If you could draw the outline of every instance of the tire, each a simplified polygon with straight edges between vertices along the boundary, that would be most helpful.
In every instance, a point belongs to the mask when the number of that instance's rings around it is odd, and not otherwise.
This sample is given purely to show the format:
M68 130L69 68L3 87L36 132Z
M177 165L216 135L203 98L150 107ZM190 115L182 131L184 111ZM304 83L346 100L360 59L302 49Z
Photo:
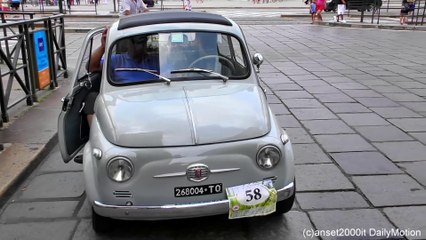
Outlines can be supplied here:
M296 188L296 180L294 180L294 190L293 195L289 197L289 198L282 201L276 203L276 212L273 214L277 215L281 215L290 211L291 210L295 200Z
M97 233L106 233L112 231L113 229L114 224L113 223L113 219L99 215L92 209L92 224L93 230Z

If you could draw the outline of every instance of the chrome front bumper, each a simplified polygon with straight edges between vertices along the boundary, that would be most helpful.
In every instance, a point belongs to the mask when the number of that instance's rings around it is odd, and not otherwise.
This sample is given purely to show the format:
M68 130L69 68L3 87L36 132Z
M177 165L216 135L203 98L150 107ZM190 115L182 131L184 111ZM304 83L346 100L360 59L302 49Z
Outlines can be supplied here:
M229 209L229 200L222 200L220 201L188 204L174 205L175 204L156 206L130 206L112 205L104 204L98 201L93 201L93 206L96 213L100 215L117 219L140 220L158 220L171 219L188 218L224 214L228 213ZM293 195L295 190L293 181L289 184L281 189L277 189L277 201L283 201Z

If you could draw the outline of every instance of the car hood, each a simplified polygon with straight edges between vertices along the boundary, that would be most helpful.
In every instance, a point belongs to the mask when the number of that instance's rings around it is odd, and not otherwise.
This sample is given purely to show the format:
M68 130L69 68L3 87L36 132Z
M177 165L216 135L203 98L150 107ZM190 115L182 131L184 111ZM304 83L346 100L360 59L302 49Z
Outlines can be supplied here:
M127 88L102 94L98 99L95 110L102 132L111 143L121 146L130 147L150 147L185 146L232 141L255 138L268 134L270 127L270 121L267 104L262 90L258 86L251 84L234 84L230 83L214 85L207 85L179 86L172 83L170 86L160 85Z

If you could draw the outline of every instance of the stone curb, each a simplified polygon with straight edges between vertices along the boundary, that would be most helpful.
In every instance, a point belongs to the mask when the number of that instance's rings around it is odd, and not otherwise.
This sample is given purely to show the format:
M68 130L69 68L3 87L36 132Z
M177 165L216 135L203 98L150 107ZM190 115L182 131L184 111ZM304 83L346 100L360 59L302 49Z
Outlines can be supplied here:
M16 191L16 189L40 163L48 154L56 144L57 140L57 133L54 133L47 143L33 144L27 144L15 143L5 149L0 155L0 207L4 205L8 200L12 193Z
M399 30L405 30L422 31L426 31L426 26L414 26L406 25L402 26L398 25L392 25L372 24L365 24L361 23L357 24L351 23L347 23L327 22L316 22L313 24L319 25L335 27L342 27L363 28L374 28L378 29Z

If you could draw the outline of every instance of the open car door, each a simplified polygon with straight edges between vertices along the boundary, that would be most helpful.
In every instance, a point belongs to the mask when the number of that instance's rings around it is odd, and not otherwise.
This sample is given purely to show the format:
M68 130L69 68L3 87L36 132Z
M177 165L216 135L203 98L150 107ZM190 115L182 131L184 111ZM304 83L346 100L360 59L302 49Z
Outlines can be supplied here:
M100 40L104 27L92 30L87 34L82 46L80 54L78 58L74 74L73 73L71 88L68 94L62 99L63 103L58 122L58 138L61 155L65 163L69 162L71 160L77 155L84 145L89 139L89 127L86 115L82 112L84 105L84 101L88 93L93 92L99 92L100 88L101 73L92 73L88 72L88 68L91 54L100 44L101 40Z

